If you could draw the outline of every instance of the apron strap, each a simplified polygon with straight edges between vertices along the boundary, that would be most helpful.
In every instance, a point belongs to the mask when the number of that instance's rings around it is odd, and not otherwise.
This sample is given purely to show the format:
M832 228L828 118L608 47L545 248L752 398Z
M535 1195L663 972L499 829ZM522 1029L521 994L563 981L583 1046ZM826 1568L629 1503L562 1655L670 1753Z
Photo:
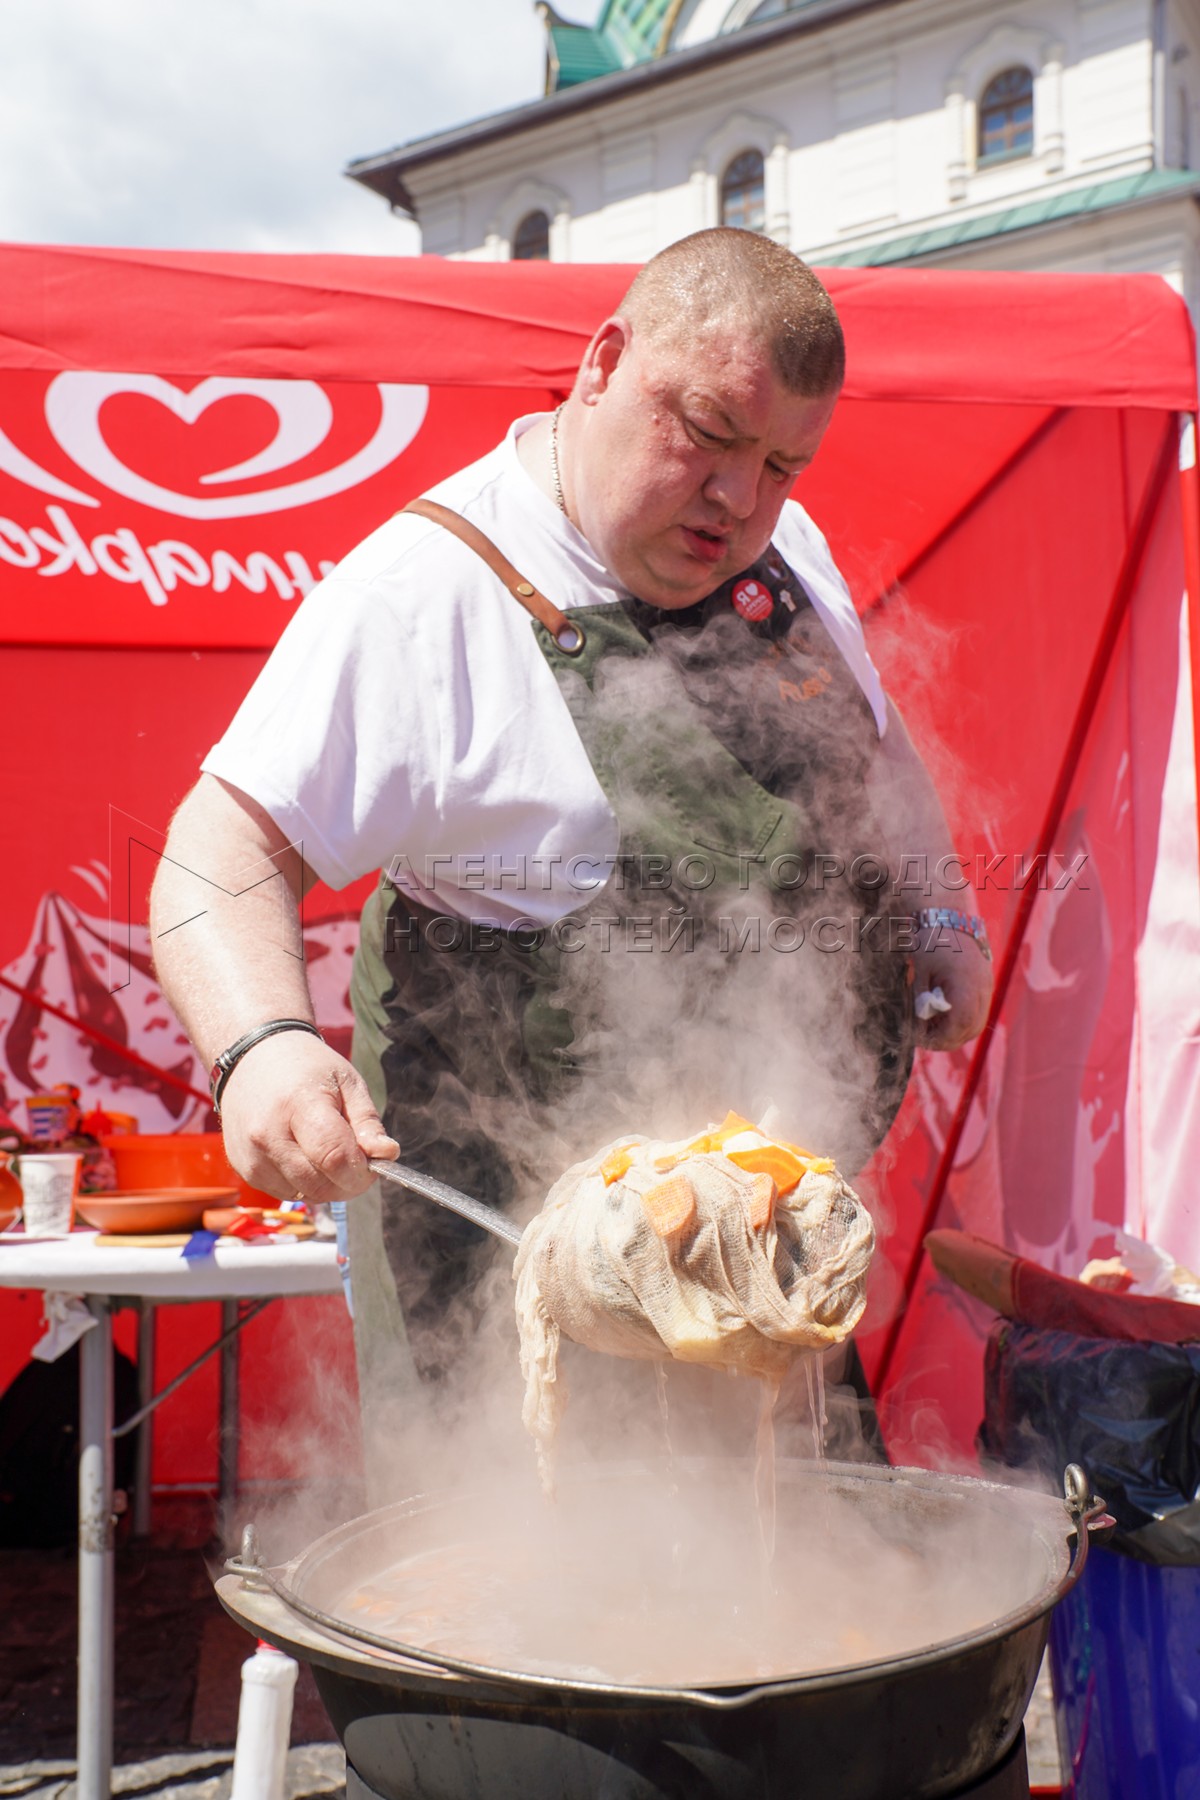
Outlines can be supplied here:
M549 631L559 649L566 655L576 656L584 649L586 640L582 628L559 609L528 581L520 573L485 534L460 514L432 500L419 498L408 503L402 510L426 518L451 533L478 555L526 610Z

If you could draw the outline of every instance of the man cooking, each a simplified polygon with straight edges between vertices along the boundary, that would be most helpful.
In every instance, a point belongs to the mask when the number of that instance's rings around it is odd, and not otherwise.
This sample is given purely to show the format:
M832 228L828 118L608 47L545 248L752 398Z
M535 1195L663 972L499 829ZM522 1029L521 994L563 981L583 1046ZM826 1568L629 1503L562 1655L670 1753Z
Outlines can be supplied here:
M174 820L151 904L160 982L216 1078L227 1151L244 1178L271 1194L322 1202L366 1194L369 1157L397 1155L499 1204L540 1197L563 1162L626 1130L672 1130L772 1100L853 1173L883 1136L904 1091L914 1042L950 1050L981 1030L992 988L985 942L958 889L937 889L936 865L951 845L934 789L870 661L849 595L819 532L788 492L817 453L835 407L845 368L841 330L827 293L798 257L758 234L719 228L681 241L651 260L587 347L572 394L556 413L517 420L501 446L433 491L440 513L401 512L360 544L304 602ZM414 1203L390 1211L384 1260L377 1203L350 1207L357 1327L402 1333L393 1278L416 1350L461 1286L470 1228ZM299 952L298 900L318 877L337 888L376 868L385 874L364 915L352 986L356 1026L352 1063L320 1040ZM889 871L916 854L935 884L917 921L901 916Z

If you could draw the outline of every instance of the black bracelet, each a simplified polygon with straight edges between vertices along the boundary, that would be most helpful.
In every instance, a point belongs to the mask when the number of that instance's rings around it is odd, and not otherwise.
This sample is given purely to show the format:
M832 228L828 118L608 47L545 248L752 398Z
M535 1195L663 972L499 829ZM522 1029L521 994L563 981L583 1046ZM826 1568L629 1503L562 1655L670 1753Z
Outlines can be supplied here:
M314 1035L324 1041L321 1033L315 1024L303 1019L279 1019L262 1024L244 1035L216 1057L210 1072L210 1087L213 1109L219 1119L221 1098L228 1080L236 1065L248 1050L263 1039L280 1032L298 1030Z

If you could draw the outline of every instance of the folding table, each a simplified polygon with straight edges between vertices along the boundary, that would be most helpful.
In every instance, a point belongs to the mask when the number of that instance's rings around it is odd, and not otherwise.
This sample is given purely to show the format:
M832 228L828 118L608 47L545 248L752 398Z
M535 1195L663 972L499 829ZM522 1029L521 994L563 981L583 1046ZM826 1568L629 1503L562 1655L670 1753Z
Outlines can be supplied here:
M79 1492L79 1620L77 1731L77 1800L110 1800L113 1751L114 1641L112 1313L121 1301L168 1303L262 1299L341 1292L334 1242L277 1240L257 1245L220 1241L209 1256L186 1259L179 1249L97 1246L95 1232L74 1231L69 1237L0 1243L0 1287L65 1292L83 1297L97 1324L82 1336Z

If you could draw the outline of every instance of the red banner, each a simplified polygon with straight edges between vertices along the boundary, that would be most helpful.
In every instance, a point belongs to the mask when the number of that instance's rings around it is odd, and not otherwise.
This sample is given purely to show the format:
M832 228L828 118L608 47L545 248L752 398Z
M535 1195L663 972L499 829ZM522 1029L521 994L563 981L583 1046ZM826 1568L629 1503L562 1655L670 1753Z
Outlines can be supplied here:
M534 391L433 389L421 385L211 377L188 381L147 374L67 370L51 376L31 371L9 371L0 389L0 637L11 643L271 647L300 599L353 545L412 496L495 444L515 415L548 404L551 396Z

